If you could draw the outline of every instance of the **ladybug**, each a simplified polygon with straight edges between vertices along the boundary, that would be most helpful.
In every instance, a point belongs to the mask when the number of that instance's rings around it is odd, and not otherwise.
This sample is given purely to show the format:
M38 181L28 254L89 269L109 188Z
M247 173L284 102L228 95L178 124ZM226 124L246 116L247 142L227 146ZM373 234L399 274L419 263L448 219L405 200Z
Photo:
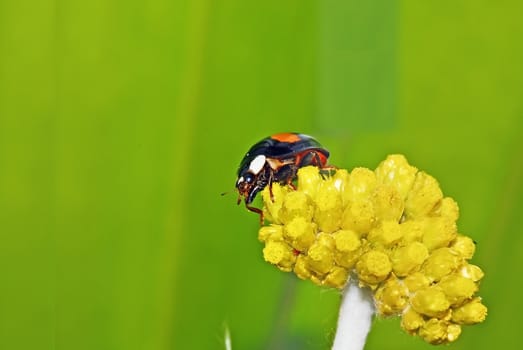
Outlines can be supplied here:
M263 214L261 209L250 206L257 194L267 186L275 182L294 187L292 182L295 178L299 168L310 165L326 168L329 152L321 144L312 137L304 134L294 133L278 133L263 139L251 147L245 155L238 168L236 186L239 193L237 204L240 204L243 199L248 210L260 214L260 221L263 222Z

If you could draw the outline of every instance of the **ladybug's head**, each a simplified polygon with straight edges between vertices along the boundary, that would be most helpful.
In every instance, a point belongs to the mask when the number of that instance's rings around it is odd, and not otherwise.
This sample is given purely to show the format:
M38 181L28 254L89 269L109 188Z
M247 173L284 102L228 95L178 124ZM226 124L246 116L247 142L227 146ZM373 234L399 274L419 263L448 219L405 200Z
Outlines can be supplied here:
M242 176L241 176L237 179L236 186L241 197L249 198L249 194L254 186L255 179L255 175L250 173L246 173Z
M236 187L239 193L238 203L240 203L242 198L244 198L246 204L250 204L254 199L257 193L261 191L268 184L266 161L266 157L262 155L257 156L245 166L240 168L238 172L238 178L236 182Z

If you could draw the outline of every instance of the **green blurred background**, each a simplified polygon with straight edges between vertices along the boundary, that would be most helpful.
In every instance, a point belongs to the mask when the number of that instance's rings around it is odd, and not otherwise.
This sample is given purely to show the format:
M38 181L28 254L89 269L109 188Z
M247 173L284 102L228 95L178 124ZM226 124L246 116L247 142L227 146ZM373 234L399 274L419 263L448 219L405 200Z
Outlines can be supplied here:
M521 343L523 215L523 3L519 1L313 1L93 0L88 2L1 0L0 13L0 349L223 349L225 327L230 329L234 349L329 349L335 327L339 294L296 279L263 262L256 216L235 205L236 195L219 196L222 191L233 190L237 167L246 150L261 138L278 131L300 131L314 135L332 152L331 162L342 167L375 166L390 153L403 152L411 163L438 178L445 194L454 197L461 207L460 230L478 241L474 262L487 272L479 292L490 311L484 324L465 328L460 340L444 349L518 348ZM398 319L376 320L365 349L433 349L418 338L409 337L400 328Z

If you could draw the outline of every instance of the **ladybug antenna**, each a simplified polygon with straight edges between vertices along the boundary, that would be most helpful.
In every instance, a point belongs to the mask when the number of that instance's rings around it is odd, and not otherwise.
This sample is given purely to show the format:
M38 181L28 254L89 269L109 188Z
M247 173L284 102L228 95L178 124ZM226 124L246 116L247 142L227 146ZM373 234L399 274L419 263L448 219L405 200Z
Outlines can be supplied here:
M241 194L238 195L237 203L239 206L240 202L241 204L242 198ZM222 196L229 194L234 191L236 190L229 190L231 191L222 192L221 195Z
M235 192L237 190L235 189L227 191L220 193L221 197L222 196L230 194L231 192Z

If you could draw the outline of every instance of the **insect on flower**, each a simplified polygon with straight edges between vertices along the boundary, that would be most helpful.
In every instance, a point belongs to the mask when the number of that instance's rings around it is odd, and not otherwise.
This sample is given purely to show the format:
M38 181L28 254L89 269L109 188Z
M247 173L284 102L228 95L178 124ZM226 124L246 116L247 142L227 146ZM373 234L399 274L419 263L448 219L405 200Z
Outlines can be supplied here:
M240 204L243 198L247 209L260 215L260 220L263 224L263 211L250 205L258 193L268 185L271 191L273 182L293 187L292 182L295 178L299 168L310 165L316 166L323 169L328 168L327 163L329 152L316 140L312 137L304 134L294 133L278 133L263 139L251 147L242 160L238 169L236 185L239 194L237 203Z

